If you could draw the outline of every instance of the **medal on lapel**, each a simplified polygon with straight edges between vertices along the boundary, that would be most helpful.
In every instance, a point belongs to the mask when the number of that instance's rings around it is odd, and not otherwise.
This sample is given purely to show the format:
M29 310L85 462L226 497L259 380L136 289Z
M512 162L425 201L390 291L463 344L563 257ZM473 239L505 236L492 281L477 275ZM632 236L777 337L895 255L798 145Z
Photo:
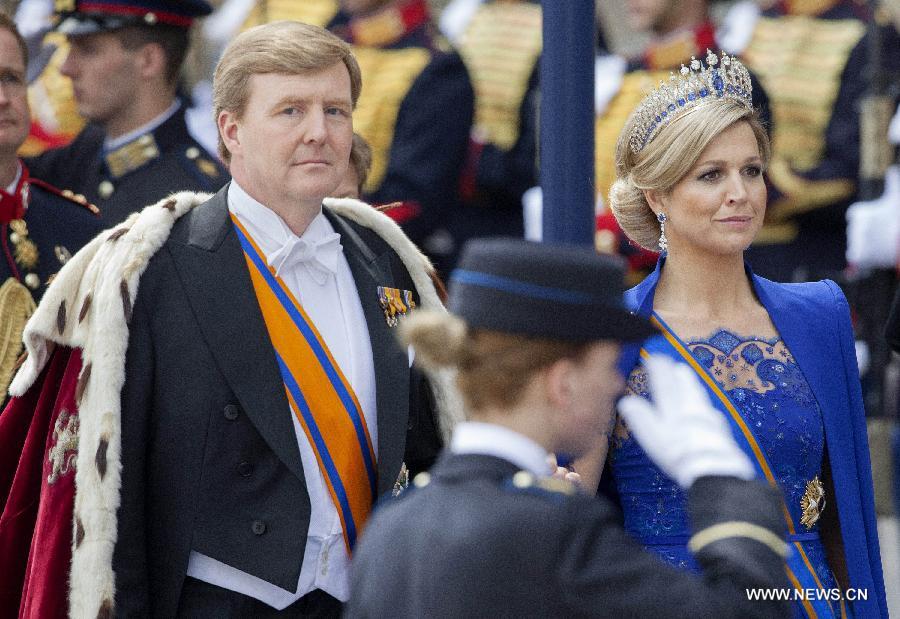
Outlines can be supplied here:
M409 485L409 473L404 461L401 467L401 469L392 491L392 496L396 497L403 493Z
M386 321L389 327L397 326L399 317L405 315L410 311L416 307L411 291L393 288L378 286L377 290L381 306L385 315Z

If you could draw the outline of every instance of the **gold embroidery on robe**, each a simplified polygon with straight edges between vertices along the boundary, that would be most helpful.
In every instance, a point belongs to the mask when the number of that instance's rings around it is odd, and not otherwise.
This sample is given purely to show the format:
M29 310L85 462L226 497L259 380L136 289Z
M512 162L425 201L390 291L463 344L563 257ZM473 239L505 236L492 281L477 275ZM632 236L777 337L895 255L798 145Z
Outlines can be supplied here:
M53 484L61 477L75 470L77 456L79 420L77 416L62 409L55 424L53 435L54 443L48 454L48 460L52 465L51 472L47 479L49 484Z
M152 133L147 133L107 154L105 160L113 178L118 178L144 165L148 162L160 156L160 151Z
M669 78L670 70L648 72L643 70L625 73L619 92L609 103L603 113L595 118L595 150L596 192L606 203L608 199L609 190L616 178L615 165L615 150L617 139L629 116L648 92L657 86L660 80Z
M37 266L39 259L39 251L37 246L32 240L28 238L28 232L27 223L21 219L11 220L9 225L10 233L10 240L13 246L14 259L19 266L28 271L33 271Z
M855 20L825 20L799 16L789 16L778 18L760 18L754 31L753 38L744 55L746 64L754 71L766 89L772 107L774 128L773 147L775 156L786 159L796 171L808 170L820 162L824 147L824 133L831 115L840 84L840 78L849 54L864 33L865 25Z
M692 56L705 57L706 49L698 49L697 36L694 31L688 31L665 42L655 45L647 52L649 57L649 68L678 68L682 64L687 65Z
M786 0L786 11L792 15L809 15L813 16L818 15L838 4L838 0Z
M772 225L783 222L788 216L808 211L853 197L855 189L854 181L847 179L809 180L795 173L783 158L773 159L769 167L768 176L771 182L785 195L768 206L765 223Z

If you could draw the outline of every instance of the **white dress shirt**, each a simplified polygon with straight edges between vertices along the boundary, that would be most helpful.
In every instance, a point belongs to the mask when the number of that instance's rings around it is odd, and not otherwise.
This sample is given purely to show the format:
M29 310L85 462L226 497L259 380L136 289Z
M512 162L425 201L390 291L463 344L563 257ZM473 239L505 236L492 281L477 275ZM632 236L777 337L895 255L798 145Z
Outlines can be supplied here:
M255 598L278 610L285 608L310 591L320 589L341 601L349 598L349 559L338 513L328 492L311 445L293 411L288 407L284 412L293 422L311 505L311 516L304 556L296 558L302 565L296 591L288 591L195 551L191 552L187 573L191 577ZM339 252L335 274L329 273L324 282L319 284L322 277L303 264L290 264L279 275L313 322L358 397L373 445L377 449L376 387L371 344L368 329L356 285L344 254ZM229 210L238 218L274 269L280 248L298 239L280 217L247 194L236 182L232 181L228 191ZM320 211L299 239L312 243L336 233L328 220Z
M498 425L480 422L464 422L457 425L454 429L450 447L451 452L459 454L472 454L493 456L504 459L537 476L547 476L553 474L553 469L547 460L549 454L544 448L529 438L508 428Z

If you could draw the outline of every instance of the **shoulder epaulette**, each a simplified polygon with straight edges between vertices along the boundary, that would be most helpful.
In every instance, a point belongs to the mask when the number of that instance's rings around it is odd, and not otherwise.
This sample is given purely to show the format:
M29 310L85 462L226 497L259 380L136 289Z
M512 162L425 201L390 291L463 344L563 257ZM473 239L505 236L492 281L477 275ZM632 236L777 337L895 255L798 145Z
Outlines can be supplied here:
M184 156L195 169L204 176L213 180L220 180L224 175L224 169L216 162L207 156L206 152L197 146L193 145L184 149Z
M60 189L42 180L31 177L28 180L31 185L38 187L50 193L58 196L76 204L89 211L96 216L100 216L100 209L95 205L91 203L81 194L76 194L72 191L67 189Z
M550 497L558 497L575 495L577 491L575 485L568 481L551 477L539 477L527 471L519 471L506 481L505 486L515 491L531 494L546 495Z

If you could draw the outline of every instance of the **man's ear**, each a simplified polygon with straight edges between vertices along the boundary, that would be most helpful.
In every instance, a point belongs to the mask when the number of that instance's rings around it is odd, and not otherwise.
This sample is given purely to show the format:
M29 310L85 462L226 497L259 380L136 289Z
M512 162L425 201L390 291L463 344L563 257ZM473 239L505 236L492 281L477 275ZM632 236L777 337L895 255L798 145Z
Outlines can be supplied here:
M166 78L167 62L167 57L163 47L158 43L148 43L139 48L137 56L138 66L141 77L146 80L159 77Z
M239 120L236 114L228 110L222 110L219 114L216 120L219 133L224 144L229 153L233 154L240 152L241 146L240 141Z

